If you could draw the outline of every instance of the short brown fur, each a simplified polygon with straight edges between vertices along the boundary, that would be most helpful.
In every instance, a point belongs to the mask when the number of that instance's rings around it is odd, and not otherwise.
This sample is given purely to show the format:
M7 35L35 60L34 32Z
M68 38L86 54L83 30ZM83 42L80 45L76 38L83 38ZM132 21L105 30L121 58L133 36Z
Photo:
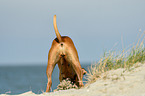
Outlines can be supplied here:
M49 51L48 57L48 61L47 68L46 72L48 80L46 91L47 92L49 92L52 84L51 76L54 68L57 63L59 68L60 74L59 72L59 77L60 83L63 79L70 78L72 82L73 82L80 87L84 86L82 81L83 75L87 72L82 68L81 67L79 60L78 54L73 42L70 37L66 36L61 36L58 31L56 24L56 15L54 15L54 26L57 38L53 40L52 45Z

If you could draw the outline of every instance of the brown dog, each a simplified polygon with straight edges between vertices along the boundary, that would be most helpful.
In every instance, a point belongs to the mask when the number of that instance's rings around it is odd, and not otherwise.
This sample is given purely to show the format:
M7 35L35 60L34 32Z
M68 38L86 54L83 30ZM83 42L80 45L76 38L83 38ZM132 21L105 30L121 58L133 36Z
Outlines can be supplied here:
M52 43L52 45L49 51L48 58L48 63L46 72L48 80L46 91L47 92L49 92L52 84L51 76L54 68L57 63L60 71L59 77L60 83L63 79L70 78L72 82L76 83L79 87L82 87L83 86L82 77L83 79L83 74L84 74L87 72L82 68L81 67L79 60L77 51L74 45L72 40L70 40L72 39L66 36L61 36L58 31L56 23L56 15L54 15L54 19L53 22L55 31L57 38L54 39Z

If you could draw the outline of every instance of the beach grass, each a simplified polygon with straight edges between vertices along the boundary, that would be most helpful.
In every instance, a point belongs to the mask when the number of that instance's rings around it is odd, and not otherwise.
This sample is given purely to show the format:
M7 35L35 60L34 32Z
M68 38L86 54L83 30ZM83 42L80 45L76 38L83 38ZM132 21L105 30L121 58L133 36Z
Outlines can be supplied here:
M89 72L88 72L86 77L87 81L87 82L86 86L87 85L94 82L99 78L101 78L101 74L107 71L114 69L122 68L126 68L128 70L134 65L138 63L144 63L145 61L145 50L144 43L145 35L144 37L145 32L145 30L140 36L136 44L135 43L130 46L128 47L130 48L123 49L121 52L117 54L117 52L115 51L104 52L104 54L101 58L96 64L92 64L90 68L89 67Z
M60 83L57 87L57 90L55 91L63 90L74 89L78 89L78 86L76 85L72 82L71 81L69 78L64 79L61 83L60 81Z
M111 70L113 70L121 68L125 68L127 70L131 70L131 67L136 64L139 63L144 63L145 61L145 50L144 43L145 35L144 37L145 32L143 32L140 36L136 44L135 43L131 45L127 48L124 49L120 52L118 52L111 50L107 52L104 52L104 53L100 60L96 63L91 65L91 66L88 70L87 76L86 77L87 81L86 86L90 84L91 83L95 82L98 78L102 78L105 79L105 76L101 77L101 74ZM72 89L77 89L79 88L75 85L70 82L72 81L65 79L67 80L64 80L58 85L56 90L55 91L71 89L74 88ZM115 80L120 78L118 77L116 78L115 79ZM107 79L107 74L106 77ZM137 65L136 66L137 68Z

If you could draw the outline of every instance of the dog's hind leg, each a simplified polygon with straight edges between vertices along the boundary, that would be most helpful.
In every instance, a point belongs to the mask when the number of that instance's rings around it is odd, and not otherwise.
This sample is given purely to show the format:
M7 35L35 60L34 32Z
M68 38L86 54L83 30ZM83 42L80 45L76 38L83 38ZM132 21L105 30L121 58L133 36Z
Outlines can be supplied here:
M82 80L83 76L83 72L78 58L76 57L78 57L76 52L76 55L75 52L70 52L70 51L66 54L68 55L65 59L70 63L77 75L79 82L78 80L79 84L79 88L80 87L84 86Z
M82 81L83 77L83 74L81 66L79 61L73 61L72 64L72 66L76 73L79 81L78 80L79 84L79 88L80 87L84 86Z
M46 92L49 92L52 84L51 76L54 68L56 64L59 60L60 59L59 54L59 53L56 49L55 47L52 47L49 52L48 59L47 69L46 72L48 80L47 87L46 88Z

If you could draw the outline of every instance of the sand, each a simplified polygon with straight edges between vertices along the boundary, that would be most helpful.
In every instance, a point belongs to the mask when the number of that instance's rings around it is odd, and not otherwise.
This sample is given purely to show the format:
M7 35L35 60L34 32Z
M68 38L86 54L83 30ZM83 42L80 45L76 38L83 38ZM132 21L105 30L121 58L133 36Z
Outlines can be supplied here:
M84 87L85 88L78 89L74 89L59 91L47 93L38 94L34 94L34 93L30 91L22 94L16 95L19 96L145 96L145 64L142 64L138 63L128 71L126 69L122 69L112 70L105 73L100 76L102 77L95 82ZM8 96L10 95L5 94L1 94L0 96Z

